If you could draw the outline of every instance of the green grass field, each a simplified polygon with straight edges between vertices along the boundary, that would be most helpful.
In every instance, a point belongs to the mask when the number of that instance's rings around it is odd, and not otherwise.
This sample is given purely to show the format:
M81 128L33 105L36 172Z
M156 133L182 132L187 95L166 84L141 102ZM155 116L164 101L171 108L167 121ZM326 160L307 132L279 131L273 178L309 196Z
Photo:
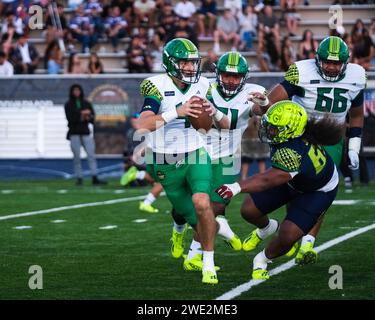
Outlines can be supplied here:
M0 183L1 204L0 209L0 299L198 299L214 299L250 280L252 259L259 250L253 253L231 251L220 238L216 240L215 262L221 267L218 286L205 286L201 284L201 274L182 270L182 260L173 259L169 252L172 221L169 212L171 207L165 196L160 198L155 205L161 211L157 214L147 214L138 211L138 200L101 205L103 201L135 197L147 194L149 188L138 188L120 189L114 179L107 187L74 187L72 181L13 181ZM373 229L321 252L319 262L313 266L296 267L281 273L241 294L235 299L375 299L375 280L373 268L375 261L373 250L375 243L375 230ZM353 205L335 205L329 210L317 241L318 245L362 227L375 223L375 205L375 185L367 187L355 187L351 195L340 191L337 200L351 199L360 201ZM242 197L237 197L227 210L227 216L234 231L243 239L254 228L243 221L239 213ZM340 265L343 270L343 290L329 290L328 282L331 275L328 271L331 265ZM31 290L28 285L31 276L28 272L31 265L40 265L43 271L43 290ZM16 214L93 202L97 205L26 216L14 216ZM270 270L289 260L281 257L269 266ZM272 215L280 221L284 214L283 209ZM187 238L186 247L190 242L192 233L190 229ZM14 229L20 226L32 226L27 229ZM99 229L106 226L118 226L112 229ZM138 219L148 219L141 223L133 221Z

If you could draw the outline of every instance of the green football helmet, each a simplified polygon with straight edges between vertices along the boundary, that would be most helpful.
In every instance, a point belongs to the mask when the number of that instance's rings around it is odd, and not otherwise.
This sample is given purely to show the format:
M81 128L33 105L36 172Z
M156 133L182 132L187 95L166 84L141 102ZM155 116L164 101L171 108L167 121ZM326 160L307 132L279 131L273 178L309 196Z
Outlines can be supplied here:
M240 91L244 85L248 77L249 67L247 61L240 53L236 52L227 52L220 57L216 65L216 79L218 86L219 90L221 90L224 95L230 97L234 95ZM224 73L228 74L232 74L242 76L239 84L228 83L224 83L222 76Z
M346 68L349 60L349 50L347 45L341 38L334 36L329 36L322 40L318 47L315 58L316 63L318 70L319 75L324 79L328 81L334 82L340 80L344 77ZM342 65L339 72L334 74L329 74L323 68L323 61L331 61L340 63L341 61Z
M262 142L267 142L273 144L279 144L294 138L300 137L304 133L308 118L307 114L304 108L298 104L289 100L283 100L272 105L262 117L259 132L259 136Z
M200 77L200 68L201 58L199 52L197 48L190 40L182 38L177 38L168 42L165 46L163 50L163 66L167 73L169 75L176 78L182 82L188 84L197 83ZM191 61L193 64L193 70L183 70L179 63L183 61Z

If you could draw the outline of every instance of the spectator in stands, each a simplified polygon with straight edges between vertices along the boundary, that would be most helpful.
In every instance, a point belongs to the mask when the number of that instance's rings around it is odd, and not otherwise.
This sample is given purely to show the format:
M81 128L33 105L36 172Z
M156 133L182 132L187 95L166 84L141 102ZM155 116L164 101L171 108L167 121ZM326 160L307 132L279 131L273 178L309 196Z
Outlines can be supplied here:
M238 14L238 18L240 29L240 35L242 43L240 47L241 51L246 50L250 50L252 47L253 40L256 36L257 32L258 18L255 12L254 11L252 6L248 5L244 8L244 12L240 11Z
M216 64L219 58L218 56L213 49L209 49L207 55L202 64L202 72L209 73L214 73L216 69Z
M39 54L35 47L30 43L28 41L28 34L24 34L20 36L14 49L11 50L10 56L10 60L12 61L14 68L16 74L33 74L38 65L39 59Z
M119 39L124 38L127 34L127 23L124 18L120 15L120 7L116 6L112 8L110 16L106 19L106 21L105 25L107 34L112 44L114 52L117 52L117 50Z
M153 36L150 47L150 56L152 60L152 72L161 72L164 70L162 66L162 60L163 48L164 44L162 40L160 38L159 34L155 33Z
M171 33L171 31L174 27L177 21L177 18L173 11L173 7L170 3L166 3L162 12L159 18L159 25L156 32L158 33L161 39L161 40L165 41L167 36Z
M112 7L117 6L120 8L121 15L124 17L128 24L129 25L131 26L132 20L132 16L134 16L135 15L133 7L134 3L134 0L112 0L111 3L111 5Z
M83 71L81 60L77 53L71 53L69 57L68 64L68 73L71 74L82 74L84 73L84 69Z
M314 38L313 32L311 30L307 29L305 30L304 30L301 42L299 43L298 50L298 60L313 59L315 56L316 50L318 46L317 42Z
M90 10L87 14L89 17L94 27L94 33L97 39L98 38L102 38L105 30L105 27L102 19L101 14L97 6L92 6Z
M104 73L103 65L98 56L95 52L91 52L89 60L88 64L87 71L89 74L100 74Z
M156 5L155 1L151 0L135 0L133 8L134 8L135 18L135 27L139 27L141 23L146 23L149 27L153 27L154 23L154 18Z
M374 54L374 49L375 51L374 45L370 36L369 31L365 27L362 20L358 19L352 29L351 34L351 40L353 48L352 56L353 62L359 64L367 70L371 69L371 60Z
M23 34L24 33L23 28L23 23L21 18L20 17L16 17L13 11L7 11L5 15L5 19L2 23L1 30L1 34L3 34L7 33L9 29L14 29L14 32L15 36L19 36Z
M208 25L208 29L207 36L209 37L213 37L213 31L214 33L217 11L217 4L215 0L201 0L201 6L199 10L197 11L198 15L197 20L198 34L198 39L206 36L206 29L205 25L207 19Z
M17 0L4 0L0 1L0 17L2 16L4 12L6 12L11 11L15 13L18 2Z
M97 0L87 0L84 8L86 13L90 14L89 13L94 9L96 12L101 13L103 12L103 8L101 2Z
M14 73L14 69L12 64L7 60L7 56L4 51L0 51L0 76L12 76Z
M242 0L224 0L224 9L230 9L231 12L234 17L237 17L238 13L242 11Z
M231 9L224 9L223 15L218 18L217 28L214 32L214 45L213 50L218 54L220 54L220 40L222 39L226 43L232 42L232 51L236 51L240 43L240 37L238 33L238 28L239 30L238 24L236 18L232 14Z
M260 15L258 21L258 27L259 25L258 34L258 41L262 43L264 38L267 44L272 41L277 50L277 54L280 54L281 50L280 35L280 30L278 20L278 18L274 15L272 7L269 4L263 7L263 11Z
M278 71L279 69L279 63L280 56L273 38L272 35L267 35L264 37L258 39L258 45L257 56L261 72Z
M48 14L46 22L47 31L46 36L47 43L51 42L55 39L66 39L68 35L68 26L66 18L64 15L64 6L60 3L58 4L57 5L57 13L59 17L62 29L62 31L59 31L54 24L50 13L49 10L47 14Z
M177 16L181 18L187 18L190 23L194 22L193 21L193 17L197 10L195 5L192 1L188 0L181 0L177 2L174 8L174 11Z
M286 71L288 70L289 66L295 62L296 60L296 53L293 45L289 37L290 36L285 36L282 41L282 45L280 61L280 66L281 70Z
M9 58L9 55L13 47L13 43L12 45L15 28L9 28L7 33L2 34L0 44L0 51L3 51Z
M289 34L289 36L295 36L297 32L298 24L299 18L300 20L300 16L297 12L297 8L299 1L300 0L280 0L280 4L285 21Z
M48 74L58 74L62 73L63 69L63 61L64 55L62 50L61 49L57 40L53 40L47 47L44 57L45 63L45 67L47 70Z
M173 28L167 37L166 42L170 41L174 38L186 38L190 40L198 47L199 47L199 45L196 33L194 29L189 25L189 20L190 19L182 17L178 18L176 26Z
M65 112L68 123L68 129L67 138L70 142L71 149L73 153L74 173L76 177L76 185L83 185L83 180L80 154L81 146L86 150L88 163L92 177L92 185L101 185L106 184L106 182L98 179L97 174L97 164L95 156L95 144L92 131L90 131L89 124L93 125L95 120L95 113L91 103L84 98L84 93L82 87L78 84L73 84L70 88L69 100L65 103Z
M97 38L95 31L95 27L92 20L84 13L83 6L78 6L76 10L76 14L70 22L69 27L72 33L73 37L79 41L82 45L82 52L89 52L92 47L96 44Z
M353 62L358 64L365 68L366 70L370 70L372 66L371 60L374 55L375 49L374 45L371 38L368 30L364 28L363 32L362 37L358 38L356 43L353 46Z
M147 44L136 34L132 39L127 51L128 67L130 73L147 73L151 72L151 68L152 64L151 58L147 49Z

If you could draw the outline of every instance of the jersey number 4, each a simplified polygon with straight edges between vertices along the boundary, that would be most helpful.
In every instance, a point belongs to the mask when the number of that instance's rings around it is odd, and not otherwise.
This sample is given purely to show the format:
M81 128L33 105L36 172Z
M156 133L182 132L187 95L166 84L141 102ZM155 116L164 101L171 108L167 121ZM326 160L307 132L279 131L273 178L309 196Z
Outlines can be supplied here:
M315 110L323 112L340 113L345 112L347 108L347 99L344 95L349 89L335 88L329 88L323 87L321 88L317 88L317 95L318 95L315 107ZM333 89L333 99L327 95L331 93Z

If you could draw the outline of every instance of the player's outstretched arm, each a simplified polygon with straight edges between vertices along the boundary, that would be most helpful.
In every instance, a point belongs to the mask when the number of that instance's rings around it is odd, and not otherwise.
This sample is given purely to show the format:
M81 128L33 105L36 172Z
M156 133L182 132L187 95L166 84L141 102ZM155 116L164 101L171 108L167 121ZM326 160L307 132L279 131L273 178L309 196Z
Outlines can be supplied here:
M241 192L246 193L261 192L286 183L293 178L290 173L273 167L262 173L260 173L238 183L229 184L225 184L215 190L223 199L229 199Z

